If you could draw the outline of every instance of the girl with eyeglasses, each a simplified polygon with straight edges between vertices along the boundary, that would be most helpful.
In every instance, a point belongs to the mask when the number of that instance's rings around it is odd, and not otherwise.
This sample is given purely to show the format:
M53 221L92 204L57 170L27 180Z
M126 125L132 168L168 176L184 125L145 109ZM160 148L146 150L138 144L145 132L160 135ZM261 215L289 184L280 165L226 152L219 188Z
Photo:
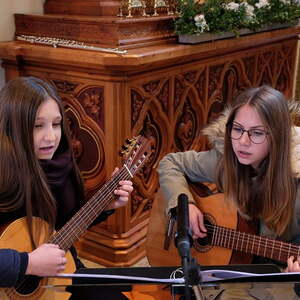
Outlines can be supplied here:
M204 223L203 214L197 206L189 189L186 177L193 182L205 182L216 183L219 191L224 193L225 201L234 204L241 216L247 219L256 219L260 220L259 234L293 243L300 243L300 187L298 178L300 174L299 157L296 144L300 141L300 133L292 123L288 102L282 93L268 86L262 86L255 88L250 88L241 93L223 114L203 131L213 146L211 150L199 152L193 151L180 152L167 154L160 162L158 169L160 186L167 203L167 210L177 206L177 199L179 194L183 193L188 194L190 226L194 239L207 237L207 229ZM286 272L300 271L300 257L289 257L286 266ZM299 109L294 105L297 110L293 113L298 113Z

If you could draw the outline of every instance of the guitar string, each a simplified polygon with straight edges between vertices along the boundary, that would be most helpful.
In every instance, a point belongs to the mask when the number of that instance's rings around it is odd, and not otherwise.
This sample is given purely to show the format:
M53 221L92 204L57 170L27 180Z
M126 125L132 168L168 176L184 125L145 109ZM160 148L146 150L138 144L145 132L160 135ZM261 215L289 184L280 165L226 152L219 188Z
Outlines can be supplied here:
M80 209L72 218L67 224L66 228L70 227L73 232L73 228L77 228L80 229L79 226L69 227L73 224L79 219L79 224L87 220L81 219L84 217L84 213L89 218L91 212L95 215L92 217L93 221L108 204L114 196L112 193L112 188L116 186L116 188L120 180L128 179L133 176L143 164L146 160L149 153L144 152L139 155L140 157L138 161L139 165L136 164L131 167L130 171L127 165L133 161L132 157L137 155L146 144L147 140L142 136L140 136L135 139L135 146L131 152L132 152L131 156L127 160L127 164L125 162L121 169L107 182L101 187L88 202L84 205L84 209ZM62 235L61 231L54 235L53 240L56 243L60 241ZM67 250L71 245L70 240L69 245L67 244L63 247ZM100 201L101 197L106 199L104 201ZM84 230L78 232L79 236ZM97 209L96 214L93 210Z
M102 188L100 189L101 193L97 193L88 201L84 207L77 212L72 218L71 220L66 223L66 227L64 232L60 231L53 237L53 242L59 244L61 248L67 250L69 244L72 238L72 237L65 239L65 234L68 233L69 228L69 233L73 232L74 233L77 229L79 236L85 229L80 228L82 224L87 225L86 218L91 216L91 212L93 215L92 219L93 222L100 213L110 202L113 197L113 193L112 189L118 186L119 181L131 177L126 174L126 169L124 168L121 172L110 181ZM71 225L76 223L76 227ZM99 198L104 199L101 202Z
M116 185L114 181L117 181L117 185L120 180L121 180L125 179L129 177L127 172L125 168L123 166L114 177L104 185L106 187L106 191L104 193L103 197L108 195L108 192L112 193L112 192L108 190L108 189L111 184L112 187ZM58 245L63 249L64 249L64 245L63 234L71 232L67 230L62 234L58 234L53 240L53 242L51 238L48 242L52 242ZM84 215L86 213L84 209L83 208L86 208L86 204L88 203L95 202L94 205L97 205L97 201L102 204L102 202L98 200L99 195L98 191L91 198L82 208L83 209L82 211ZM72 217L70 221L67 222L65 226L69 227L70 223L75 223L80 217L84 217L85 216L78 213L81 212L81 209ZM15 289L19 290L25 287L29 280L29 277L24 277L18 284L15 288ZM105 207L111 201L109 201L105 198L103 205L105 209ZM11 295L13 292L13 288L7 290L11 290ZM71 228L73 227L68 228L72 231L75 231ZM109 199L110 200L112 199L112 195ZM94 211L90 209L91 213L92 212ZM99 189L103 191L103 188ZM74 222L70 222L72 219ZM97 213L96 217L99 215ZM99 203L100 207L102 206ZM79 220L79 224L80 226L80 222ZM60 233L61 231L57 232ZM66 237L68 236L67 234Z
M248 248L250 243L252 245L252 249L250 252L254 254L260 254L259 248L265 249L264 253L265 254L261 256L266 256L266 253L272 252L267 257L272 256L269 258L276 258L276 255L280 261L282 255L287 258L292 255L299 256L300 248L296 245L272 239L267 237L263 237L255 235L244 233L227 228L219 226L210 225L206 225L206 226L210 233L213 233L213 241L219 245L223 245L227 248L232 248L228 246L231 244L234 248L234 243L236 240L236 250L243 251L243 247L238 248L238 243L239 237L242 241L246 236L247 242L246 250ZM268 247L271 249L267 249L268 244L270 244L273 243L273 247ZM278 249L275 249L275 245Z
M248 239L248 243L251 243L256 247L254 252L263 256L268 256L268 258L271 254L271 258L276 258L276 257L280 260L284 258L285 262L287 258L293 254L298 256L299 254L299 247L296 246L289 243L284 242L275 240L267 237L265 237L254 235L249 235L247 237ZM233 231L233 234L237 236L238 235L240 239L242 234L244 236L246 235L238 231L237 233ZM238 240L234 238L233 243ZM270 243L273 243L273 247L271 247ZM275 246L277 246L278 249L275 249ZM275 255L274 252L274 248L275 250ZM268 255L265 254L268 253ZM296 252L297 254L294 253Z
M82 208L86 208L90 205L89 211L94 213L95 219L100 213L110 202L113 197L112 191L112 187L118 186L119 181L128 179L134 175L144 163L149 153L144 152L139 161L139 165L137 167L136 163L129 172L128 165L127 167L126 162L121 169L107 182L100 188ZM67 224L66 228L79 219L82 219L83 215L80 213L86 214L85 210L80 209L71 219ZM20 289L25 285L28 280L28 277L26 277L18 283L16 289ZM57 239L56 243L58 243L60 239L62 244L62 235L60 231L54 236L53 241ZM144 143L141 139L136 143L139 148ZM99 201L99 197L103 196L102 197L106 196L104 201ZM99 210L98 214L93 211L95 208ZM136 151L133 151L133 155L136 155ZM97 202L100 205L97 208ZM91 207L92 203L95 205ZM128 160L132 159L131 156ZM101 192L104 190L103 195ZM73 231L72 227L70 231ZM49 239L51 240L47 242L49 242L53 239ZM143 159L143 161L140 160Z
M128 179L132 176L132 173L134 173L138 170L145 160L147 156L144 152L139 161L140 165L139 166L135 165L132 168L131 173L129 170L127 165L125 163L121 170L118 171L111 180L104 184L101 189L97 191L95 195L87 202L83 209L76 213L65 228L70 227L72 231L74 227L79 229L81 228L76 226L71 228L72 223L75 223L79 217L79 224L87 220L82 219L83 215L84 214L89 217L90 213L94 213L93 220L98 216L101 211L106 207L113 197L112 191L112 187L117 186L116 181L117 183L121 180ZM60 241L60 235L59 233L54 236L53 242L56 243ZM69 243L64 246L65 250L73 243ZM107 199L104 201L99 201L100 197L104 197ZM85 230L81 230L78 234L79 236ZM93 210L97 209L96 214ZM143 159L143 161L140 160Z
M237 232L233 230L229 231L227 228L221 227L221 229L217 229L217 234L219 233L225 240L224 244L227 249L230 243L234 246L235 240L238 244L238 239L241 238L241 234L245 239L245 235L248 239L247 243L252 245L252 251L254 245L256 250L251 252L258 254L269 257L271 255L271 258L275 258L277 256L280 261L282 256L285 258L290 257L292 250L294 255L299 255L299 247L291 244L280 241L276 241L276 240L265 237L258 236L249 234L245 234L241 232ZM267 247L269 243L273 243L273 248L269 249ZM274 247L276 245L280 248L277 250L276 248L274 256ZM236 250L243 250L243 247L238 248L236 244ZM263 255L261 250L259 251L260 248L265 250ZM271 250L271 254L265 255L268 254ZM247 248L250 246L248 245L245 247ZM226 242L228 245L227 247ZM285 261L287 260L282 260Z

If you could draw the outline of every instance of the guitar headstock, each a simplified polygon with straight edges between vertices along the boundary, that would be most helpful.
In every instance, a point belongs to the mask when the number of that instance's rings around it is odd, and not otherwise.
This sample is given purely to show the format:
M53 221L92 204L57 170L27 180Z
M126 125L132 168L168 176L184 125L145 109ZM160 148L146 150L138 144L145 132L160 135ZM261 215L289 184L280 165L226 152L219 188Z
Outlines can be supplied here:
M151 154L151 141L143 136L139 135L139 136L126 140L126 145L122 145L121 155L122 155L124 159L124 163L132 175L134 175L144 164L150 156Z

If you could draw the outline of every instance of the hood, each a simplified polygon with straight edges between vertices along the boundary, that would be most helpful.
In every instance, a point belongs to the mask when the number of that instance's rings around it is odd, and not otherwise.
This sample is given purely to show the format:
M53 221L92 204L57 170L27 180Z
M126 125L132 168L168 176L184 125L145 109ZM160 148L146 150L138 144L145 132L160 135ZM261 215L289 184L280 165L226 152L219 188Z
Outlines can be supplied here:
M292 123L294 124L292 128L291 141L291 155L292 169L295 174L297 178L300 178L300 127L296 126L300 124L300 102L294 101L289 101L288 104L291 115ZM206 127L202 131L203 135L207 136L208 139L211 146L215 148L219 153L223 154L224 150L224 141L225 129L230 110L227 107L216 120L212 122Z

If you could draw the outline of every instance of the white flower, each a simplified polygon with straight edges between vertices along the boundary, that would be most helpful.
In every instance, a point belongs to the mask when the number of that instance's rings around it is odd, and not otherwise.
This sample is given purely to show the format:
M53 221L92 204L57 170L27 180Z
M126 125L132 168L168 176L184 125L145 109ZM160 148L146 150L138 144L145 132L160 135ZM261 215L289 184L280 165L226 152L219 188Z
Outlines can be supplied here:
M199 14L194 17L194 21L197 23L202 22L206 22L205 18L203 14Z
M259 0L259 2L254 5L258 8L260 8L267 7L269 4L268 0Z
M244 3L240 3L242 4L240 5L245 7L245 11L248 18L253 18L255 16L254 12L254 8L253 6L248 4L247 2L242 2Z
M234 2L231 2L226 5L226 9L231 10L235 10L236 12L239 8L239 4Z
M197 31L201 33L205 31L206 29L208 32L209 28L209 27L206 22L205 17L203 14L199 14L194 17L195 24L197 28Z
M287 5L292 3L289 1L291 0L279 0L283 3Z

